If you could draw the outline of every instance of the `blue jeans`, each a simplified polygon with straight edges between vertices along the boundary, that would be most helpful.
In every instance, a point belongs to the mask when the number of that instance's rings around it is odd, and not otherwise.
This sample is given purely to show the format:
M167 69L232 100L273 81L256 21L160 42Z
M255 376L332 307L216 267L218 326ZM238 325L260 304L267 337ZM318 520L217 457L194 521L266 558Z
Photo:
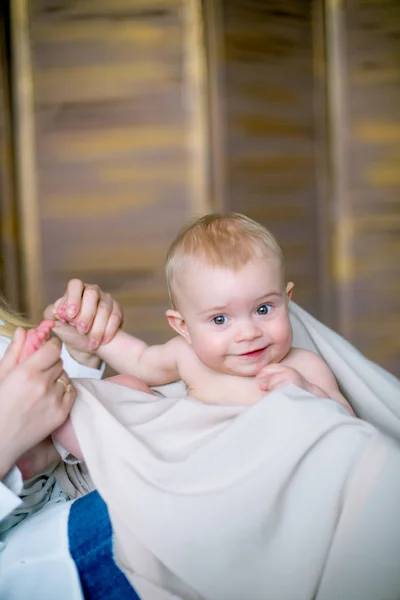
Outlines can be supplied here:
M113 556L112 543L112 530L108 512L106 505L97 492L93 492L73 502L70 511L68 525L68 532L70 553L76 564L80 579L85 600L141 600L125 576L115 563Z

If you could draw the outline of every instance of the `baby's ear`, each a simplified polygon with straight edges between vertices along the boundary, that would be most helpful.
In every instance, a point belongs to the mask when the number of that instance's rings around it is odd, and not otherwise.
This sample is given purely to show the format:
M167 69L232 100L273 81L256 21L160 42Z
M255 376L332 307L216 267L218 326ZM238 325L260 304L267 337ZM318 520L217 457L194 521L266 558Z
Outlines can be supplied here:
M294 287L294 283L292 282L288 282L286 286L286 292L288 300L291 300L292 295Z
M167 318L170 326L190 344L191 342L190 337L185 320L180 313L180 312L172 309L168 309L166 313Z

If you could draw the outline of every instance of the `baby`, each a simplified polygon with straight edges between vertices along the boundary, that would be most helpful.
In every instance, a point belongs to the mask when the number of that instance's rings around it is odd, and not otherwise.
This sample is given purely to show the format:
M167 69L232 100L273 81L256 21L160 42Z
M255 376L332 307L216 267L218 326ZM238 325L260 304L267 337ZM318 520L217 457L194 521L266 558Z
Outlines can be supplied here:
M116 377L114 382L152 393L148 386L156 386L180 380L187 384L187 394L202 402L221 404L230 403L255 404L269 391L292 383L319 397L336 400L353 415L352 409L340 392L333 374L321 357L309 351L292 347L292 331L288 311L288 304L292 295L294 283L286 282L283 253L275 238L264 227L243 215L237 214L226 215L208 214L186 227L170 246L166 262L166 276L172 307L166 313L170 326L179 334L165 344L152 346L120 330L110 343L100 345L96 353L122 375ZM59 431L58 440L69 450L80 456L76 441L71 442L72 429L68 423Z
M226 215L208 214L186 227L170 246L166 262L166 276L172 307L166 313L170 326L179 334L165 344L152 346L120 330L111 342L98 348L97 354L120 373L133 375L149 386L156 386L179 380L186 382L188 395L207 403L239 403L252 405L265 396L265 392L292 383L320 397L337 400L353 415L351 408L340 392L332 372L319 356L309 351L292 348L292 330L288 313L288 305L294 286L291 282L286 283L283 253L273 235L262 226L244 215L236 214Z

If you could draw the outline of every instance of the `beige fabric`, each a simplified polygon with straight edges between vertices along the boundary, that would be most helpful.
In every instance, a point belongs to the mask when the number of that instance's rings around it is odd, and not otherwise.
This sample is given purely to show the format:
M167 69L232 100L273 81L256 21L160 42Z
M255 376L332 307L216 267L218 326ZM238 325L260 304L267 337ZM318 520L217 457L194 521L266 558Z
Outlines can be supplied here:
M70 499L76 499L94 490L95 488L85 463L80 462L70 463L59 462L55 471L55 474L60 485Z
M338 599L393 600L400 598L400 448L371 424L350 417L337 403L317 399L292 385L269 394L255 406L210 406L182 396L182 387L165 388L171 396L161 400L105 381L74 382L80 392L71 417L94 482L108 505L115 534L115 554L142 600L193 599L222 600L334 600ZM334 371L356 412L399 440L400 382L362 357L354 348L295 305L290 307L297 344L314 345Z

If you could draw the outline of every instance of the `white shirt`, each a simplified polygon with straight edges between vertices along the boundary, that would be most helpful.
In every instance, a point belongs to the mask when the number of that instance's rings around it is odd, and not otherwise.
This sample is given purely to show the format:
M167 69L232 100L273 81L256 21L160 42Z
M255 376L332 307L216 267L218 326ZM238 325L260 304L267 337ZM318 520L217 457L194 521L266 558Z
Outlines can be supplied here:
M22 476L18 468L14 467L6 476L0 484L0 521L17 508L22 502L18 495L21 491L23 486Z

